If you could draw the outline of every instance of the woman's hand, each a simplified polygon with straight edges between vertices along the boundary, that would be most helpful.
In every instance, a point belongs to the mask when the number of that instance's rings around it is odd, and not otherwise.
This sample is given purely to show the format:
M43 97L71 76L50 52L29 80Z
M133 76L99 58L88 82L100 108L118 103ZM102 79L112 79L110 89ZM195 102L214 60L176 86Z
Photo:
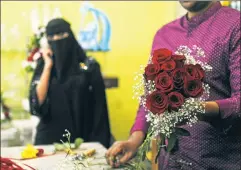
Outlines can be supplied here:
M47 69L51 69L53 65L53 61L52 61L51 57L53 54L52 50L49 48L45 48L41 50L42 54L43 54L43 58L45 63L45 68Z
M106 159L108 164L109 164L113 167L118 167L122 164L126 163L128 161L134 156L138 149L138 147L133 141L129 141L123 141L115 142L108 150L106 154Z

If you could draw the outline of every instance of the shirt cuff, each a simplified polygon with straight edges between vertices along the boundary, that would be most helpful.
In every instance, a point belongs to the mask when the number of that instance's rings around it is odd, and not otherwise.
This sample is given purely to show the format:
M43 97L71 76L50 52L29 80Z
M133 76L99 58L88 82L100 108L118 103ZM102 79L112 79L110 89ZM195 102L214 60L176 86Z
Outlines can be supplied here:
M131 129L130 134L131 134L136 131L141 131L145 134L147 134L148 128L148 127L147 123L143 124L139 123L140 124L134 124L132 128Z

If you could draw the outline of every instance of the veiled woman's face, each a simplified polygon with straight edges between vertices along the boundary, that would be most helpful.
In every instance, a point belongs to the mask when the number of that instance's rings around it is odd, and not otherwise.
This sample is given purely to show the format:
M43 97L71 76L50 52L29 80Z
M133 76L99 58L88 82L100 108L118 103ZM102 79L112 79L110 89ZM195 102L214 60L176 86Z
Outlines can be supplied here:
M69 38L69 33L67 32L63 32L61 33L50 35L47 36L48 41L56 41L67 38L68 36Z

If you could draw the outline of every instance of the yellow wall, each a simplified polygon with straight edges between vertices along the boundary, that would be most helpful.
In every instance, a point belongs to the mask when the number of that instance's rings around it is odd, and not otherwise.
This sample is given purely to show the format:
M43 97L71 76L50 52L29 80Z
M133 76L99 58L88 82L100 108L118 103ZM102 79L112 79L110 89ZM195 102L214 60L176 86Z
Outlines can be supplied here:
M138 71L140 65L146 63L148 58L154 34L162 25L174 19L175 18L176 2L155 2L141 1L137 2L119 1L116 2L112 1L90 1L96 8L100 9L106 13L110 20L112 28L111 45L111 51L107 53L95 53L89 54L95 57L101 64L103 73L107 76L117 76L119 79L119 88L107 90L109 112L112 131L115 137L119 140L126 139L135 117L138 102L132 99L132 86L134 83L133 77L135 71ZM5 25L4 33L7 37L5 43L2 45L1 54L3 50L14 50L12 49L24 50L27 36L31 35L31 28L28 14L34 6L40 10L40 15L42 15L41 9L47 5L52 9L55 7L59 7L63 16L72 23L72 28L76 34L79 30L80 14L79 9L82 2L60 2L56 1L50 2L46 1L22 2L1 2L1 24ZM18 25L21 35L17 36L13 36L9 31L15 23ZM3 61L2 64L12 66L8 59ZM6 69L0 74L7 74ZM9 57L6 52L3 57Z

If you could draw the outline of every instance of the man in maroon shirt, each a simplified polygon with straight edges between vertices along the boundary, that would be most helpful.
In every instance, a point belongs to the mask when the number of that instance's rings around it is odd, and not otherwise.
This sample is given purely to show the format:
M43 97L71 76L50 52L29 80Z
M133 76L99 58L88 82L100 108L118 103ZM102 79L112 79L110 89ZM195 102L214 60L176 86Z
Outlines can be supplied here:
M210 88L210 95L205 104L206 113L202 116L200 120L191 127L187 126L182 126L192 134L186 137L179 137L178 150L172 154L167 154L163 149L159 158L160 169L165 170L177 170L181 169L200 170L241 170L241 121L240 98L240 12L230 8L221 6L220 2L214 1L180 1L181 5L188 11L186 15L162 27L155 35L152 48L152 52L159 48L166 48L175 52L179 46L183 45L191 48L194 46L200 47L205 53L206 57L201 60L212 66L213 70L206 74L205 83L209 84ZM107 158L114 157L122 153L120 161L114 164L112 159L107 159L109 164L116 167L126 162L134 155L144 139L149 125L146 121L144 108L140 105L135 122L131 130L131 135L128 140L115 143L106 154Z

